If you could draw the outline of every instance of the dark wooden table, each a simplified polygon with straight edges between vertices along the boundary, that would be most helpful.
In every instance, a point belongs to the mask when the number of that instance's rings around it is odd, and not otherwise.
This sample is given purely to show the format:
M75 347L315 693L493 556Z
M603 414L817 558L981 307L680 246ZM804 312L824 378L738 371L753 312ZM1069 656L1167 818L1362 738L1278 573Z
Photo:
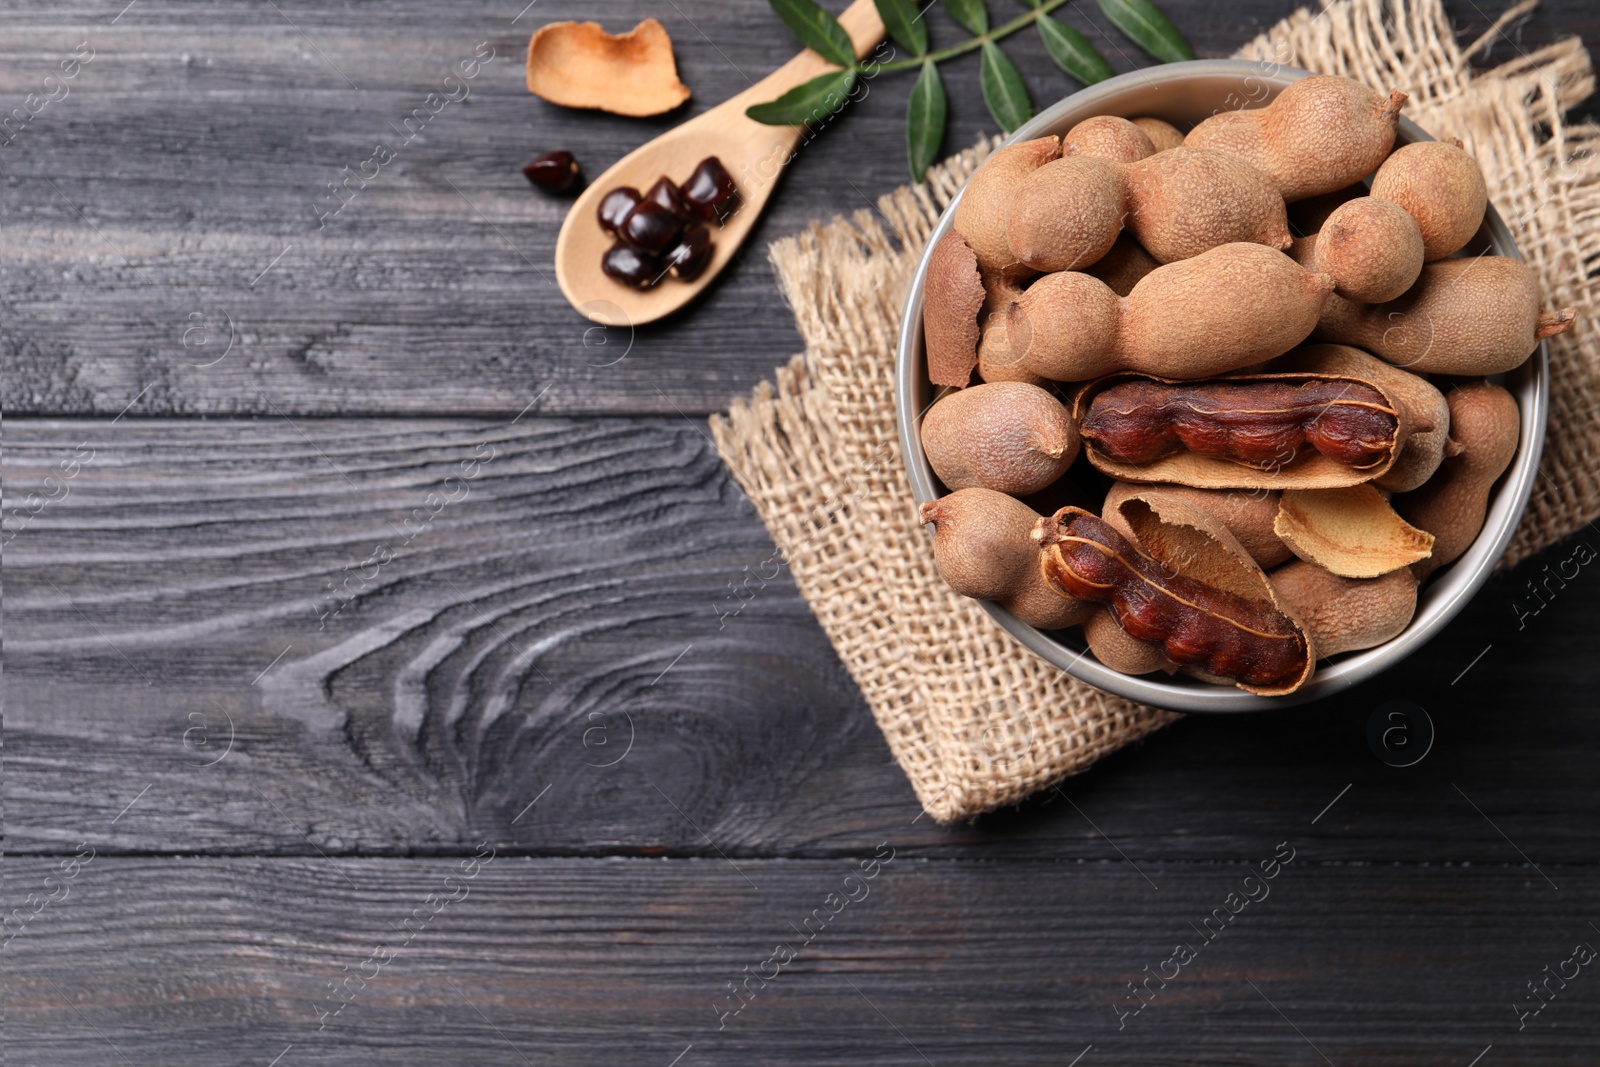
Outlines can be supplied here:
M1457 623L1403 668L1325 704L1258 717L1188 719L1019 809L948 829L924 818L857 693L785 574L724 626L717 605L771 543L708 443L703 422L799 346L762 256L765 241L869 200L903 180L902 81L888 81L801 154L743 260L692 312L654 329L595 331L568 310L547 277L562 204L532 194L517 167L536 150L569 147L593 172L672 122L560 111L522 90L521 51L536 24L597 14L612 29L655 14L671 32L695 113L778 64L794 46L761 2L359 4L96 1L6 7L0 29L2 99L55 94L0 154L0 312L6 440L5 1017L10 1064L557 1064L841 1063L1590 1064L1600 1058L1600 967L1569 962L1578 943L1600 944L1596 581L1588 569L1520 620L1514 602L1570 544L1490 584ZM1203 55L1223 55L1294 7L1288 0L1164 4ZM1495 61L1572 32L1600 39L1594 5L1558 0L1495 45ZM1427 709L1432 748L1414 711L1410 767L1388 766L1367 738L1398 699ZM990 130L971 61L950 66L952 149ZM1071 91L1031 38L1011 48L1040 102ZM409 142L332 217L330 187L408 130ZM1139 56L1087 6L1070 13L1123 71ZM452 64L493 51L463 98L427 113ZM1470 36L1499 12L1452 0L1448 10ZM44 82L76 52L76 77Z

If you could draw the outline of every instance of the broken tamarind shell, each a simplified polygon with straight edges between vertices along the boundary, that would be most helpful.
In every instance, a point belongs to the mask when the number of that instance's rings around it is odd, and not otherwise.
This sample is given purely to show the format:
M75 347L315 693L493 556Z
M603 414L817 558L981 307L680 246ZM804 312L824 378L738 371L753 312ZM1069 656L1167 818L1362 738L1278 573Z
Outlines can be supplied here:
M678 79L670 38L659 21L649 17L624 34L608 35L598 23L569 21L548 23L531 34L526 59L526 85L529 91L553 103L574 108L594 108L629 116L651 116L672 110L689 98L691 90Z
M960 235L951 230L934 246L926 267L923 323L927 368L930 381L937 386L966 387L977 362L977 348L980 337L978 317L985 300L985 291L974 253Z
M1129 636L1157 645L1172 662L1230 680L1244 690L1264 695L1281 695L1298 689L1311 675L1316 656L1305 628L1280 608L1265 575L1231 534L1205 512L1179 501L1149 501L1133 496L1122 503L1118 512L1137 537L1138 548L1104 520L1078 508L1066 508L1038 522L1032 536L1041 549L1040 567L1046 580L1059 594L1104 603Z
M1127 538L1136 539L1133 531L1123 520L1119 510L1123 501L1138 495L1148 502L1168 500L1180 501L1209 513L1236 538L1254 562L1264 569L1270 569L1293 558L1294 554L1275 532L1274 523L1278 513L1280 493L1276 490L1208 489L1166 484L1146 485L1117 481L1106 494L1101 510L1102 517Z
M1431 555L1435 536L1409 524L1394 511L1385 495L1369 484L1337 488L1308 490L1292 489L1283 491L1274 525L1275 534L1301 559L1314 563L1342 578L1372 578L1406 567Z
M1134 483L1164 482L1200 488L1328 488L1358 484L1382 476L1392 467L1417 423L1409 408L1389 388L1353 374L1272 373L1234 375L1205 382L1179 382L1147 375L1113 374L1084 385L1074 397L1073 413L1090 462L1105 474Z

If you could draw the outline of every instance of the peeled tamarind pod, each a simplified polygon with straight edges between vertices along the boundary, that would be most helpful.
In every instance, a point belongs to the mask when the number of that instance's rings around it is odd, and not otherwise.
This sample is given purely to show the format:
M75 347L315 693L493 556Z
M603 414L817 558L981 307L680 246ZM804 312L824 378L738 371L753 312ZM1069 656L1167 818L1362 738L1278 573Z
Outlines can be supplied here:
M1359 349L1341 345L1308 345L1291 351L1271 365L1271 370L1280 373L1300 373L1342 376L1374 383L1409 412L1412 424L1399 455L1389 469L1372 479L1377 486L1396 492L1404 492L1423 485L1437 469L1446 451L1450 424L1449 408L1443 394L1426 379L1378 359Z
M1112 477L1138 483L1168 483L1209 489L1323 489L1360 484L1386 475L1401 455L1419 420L1393 390L1358 366L1332 371L1280 371L1274 370L1199 382L1185 382L1128 373L1113 374L1084 385L1074 396L1073 410L1090 464Z
M1140 537L1139 549L1103 520L1081 509L1065 508L1037 523L1032 536L1041 549L1041 572L1057 593L1106 605L1127 635L1158 646L1168 659L1231 680L1248 691L1266 694L1291 693L1309 677L1315 660L1309 639L1299 623L1278 609L1270 584L1233 537L1202 514L1169 502L1159 511L1136 497L1124 503L1119 511Z
M1479 231L1487 206L1487 189L1480 166L1456 141L1422 141L1402 146L1384 161L1373 178L1371 195L1395 203L1413 217L1422 238L1425 260L1439 260L1459 250Z
M1521 433L1517 400L1502 387L1484 381L1457 386L1446 395L1451 417L1451 438L1460 446L1460 453L1446 458L1435 475L1418 489L1392 497L1392 506L1409 523L1434 535L1432 555L1412 565L1412 572L1420 579L1463 555L1477 537L1484 524L1490 490L1514 457Z
M1119 236L1109 252L1084 272L1104 282L1118 296L1126 297L1139 281L1161 265L1135 240L1126 231Z
M1044 629L1057 629L1077 624L1097 610L1092 603L1062 598L1046 585L1038 567L1037 550L1031 539L1031 531L1040 516L1025 504L1005 494L982 488L966 488L920 506L921 522L933 524L935 565L948 585L960 595L995 601L1026 623Z
M1135 535L1122 521L1119 509L1123 501L1136 496L1148 501L1180 501L1210 513L1235 537L1254 562L1264 569L1270 569L1292 558L1293 554L1274 532L1274 522L1278 512L1280 494L1277 490L1204 489L1178 485L1156 484L1147 485L1118 481L1108 491L1101 509L1102 517L1127 538L1133 539Z
M1416 608L1418 580L1404 567L1377 578L1346 578L1337 576L1314 564L1296 559L1268 573L1268 577L1281 602L1305 625L1320 656L1375 647L1399 635L1411 621Z
M1156 261L1166 263L1187 259L1224 243L1249 241L1284 251L1291 242L1283 200L1266 176L1240 158L1224 152L1183 146L1128 165L1125 171L1129 214L1124 225Z
M1130 163L1154 154L1157 150L1147 132L1135 123L1120 117L1105 115L1085 119L1070 129L1062 139L1062 156L1091 156L1122 163Z
M922 419L921 440L927 459L943 483L952 490L979 486L1018 496L1036 492L1055 482L1072 462L1079 450L1078 434L1065 408L1049 391L1023 382L984 383L947 395L936 402Z
M1142 130L1149 138L1156 152L1161 152L1184 144L1184 134L1173 125L1163 120L1151 117L1139 117L1131 120L1133 124Z
M1314 326L1333 285L1331 277L1308 272L1280 251L1256 243L1230 243L1150 272L1123 299L1097 279L1075 271L1056 272L1039 279L1006 311L1006 331L987 330L980 344L980 362L994 367L1020 365L1027 371L1056 381L1082 381L1121 369L1185 379L1212 377L1280 355L1304 340Z
M934 385L965 387L977 362L977 348L980 337L979 313L985 301L985 290L978 271L976 257L959 234L951 230L937 243L929 257L925 278L923 317L924 338L929 379Z
M1379 305L1362 305L1336 298L1328 301L1314 334L1315 339L1357 346L1412 372L1475 376L1500 373L1518 367L1532 353L1539 340L1568 330L1576 314L1572 307L1555 312L1541 311L1541 292L1536 272L1524 263L1504 257L1487 255L1426 263L1416 284L1402 298Z
M1416 223L1401 206L1388 200L1368 196L1350 200L1332 212L1316 236L1313 255L1314 268L1334 277L1336 292L1348 299L1366 303L1382 303L1402 296L1417 280L1424 262L1424 241Z
M1019 183L1012 196L1007 224L1007 239L1014 259L1033 271L1055 271L1084 268L1096 262L1109 251L1122 228L1126 207L1126 186L1120 165L1105 159L1081 155L1063 157L1042 165Z
M1197 124L1185 138L1185 146L1217 149L1239 155L1270 177L1286 202L1340 190L1373 172L1384 160L1393 145L1399 113L1408 96L1397 89L1384 96L1350 79L1337 76L1306 77L1283 90L1266 108L1220 112Z
M1110 610L1095 605L1083 623L1083 632L1090 651L1100 663L1122 674L1136 676L1161 671L1168 674L1175 673L1179 667L1164 654L1160 645L1136 639L1123 630Z
M1060 152L1059 138L1050 136L1004 147L993 153L968 180L955 213L952 227L967 241L983 270L1010 274L1027 273L1027 269L1011 252L1007 231L1012 195L1020 183L1037 168L1058 157Z

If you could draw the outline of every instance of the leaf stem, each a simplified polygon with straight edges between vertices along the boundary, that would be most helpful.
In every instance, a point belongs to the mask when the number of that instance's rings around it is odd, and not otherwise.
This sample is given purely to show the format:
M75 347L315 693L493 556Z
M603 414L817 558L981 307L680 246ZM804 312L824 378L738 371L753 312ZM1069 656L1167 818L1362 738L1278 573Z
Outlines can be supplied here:
M979 49L986 42L997 41L1034 23L1039 17L1065 4L1070 0L1045 0L1027 13L995 27L985 34L973 37L956 45L920 56L875 65L861 64L860 68L866 73L890 72L917 69L927 62L937 63Z

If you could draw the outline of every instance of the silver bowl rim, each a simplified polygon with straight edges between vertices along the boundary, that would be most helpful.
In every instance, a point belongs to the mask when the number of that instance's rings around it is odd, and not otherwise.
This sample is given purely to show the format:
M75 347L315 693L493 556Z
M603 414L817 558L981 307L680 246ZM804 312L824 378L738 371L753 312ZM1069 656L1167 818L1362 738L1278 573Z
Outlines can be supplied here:
M1102 665L1087 652L1021 621L992 601L978 602L1002 627L1028 649L1074 677L1117 696L1171 710L1206 713L1260 712L1320 700L1373 677L1404 660L1448 625L1485 583L1516 529L1533 488L1544 443L1550 397L1548 347L1542 340L1532 357L1512 374L1521 380L1507 383L1519 400L1520 432L1517 452L1491 498L1483 529L1465 554L1434 577L1420 593L1417 614L1402 633L1378 647L1342 655L1330 666L1320 666L1310 682L1292 694L1270 698L1187 679L1172 681L1122 674ZM950 228L964 185L933 227L910 284L898 337L895 374L895 398L900 442L914 497L919 505L940 495L916 433L920 413L910 401L917 393L922 364L922 304L929 251ZM1041 112L1004 141L1001 147L1056 132L1068 114L1079 114L1134 87L1201 77L1236 76L1280 89L1313 73L1302 69L1246 60L1195 60L1147 68L1117 76L1074 93ZM1509 230L1491 202L1483 225L1496 254L1522 259ZM1402 114L1398 140L1408 142L1434 139Z

